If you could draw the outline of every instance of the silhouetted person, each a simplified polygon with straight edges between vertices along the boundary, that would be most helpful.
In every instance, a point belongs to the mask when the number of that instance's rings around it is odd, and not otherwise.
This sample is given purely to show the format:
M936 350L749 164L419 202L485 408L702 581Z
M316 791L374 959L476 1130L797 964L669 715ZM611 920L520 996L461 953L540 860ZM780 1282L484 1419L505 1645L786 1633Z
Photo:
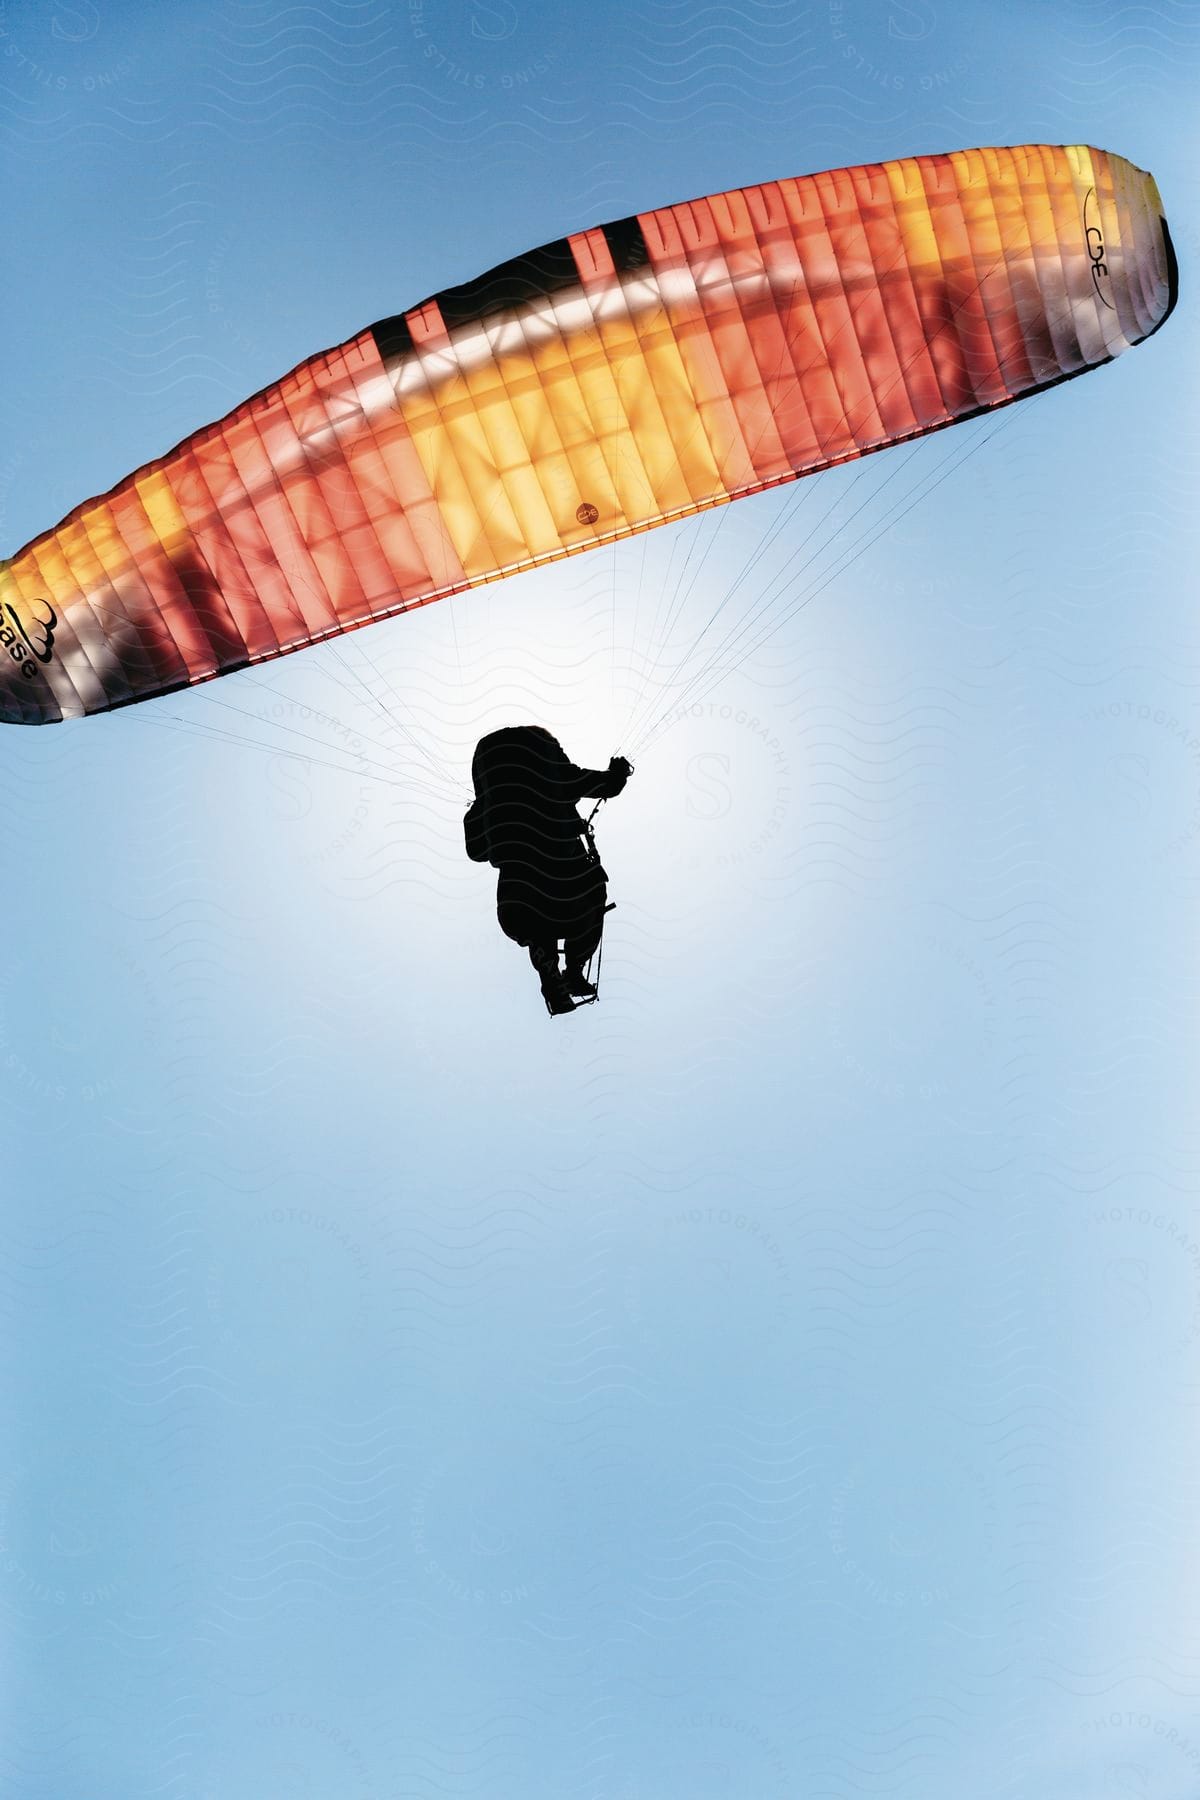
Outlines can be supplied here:
M585 770L573 765L556 739L541 727L521 726L498 730L479 741L471 767L476 797L464 820L467 853L474 861L489 862L498 869L497 915L504 934L527 948L549 1009L555 1014L573 1011L577 999L594 999L596 992L584 970L600 941L607 898L607 879L576 806L581 799L609 799L622 792L632 768L624 759L613 757L606 771ZM565 940L564 967L559 966L558 940Z

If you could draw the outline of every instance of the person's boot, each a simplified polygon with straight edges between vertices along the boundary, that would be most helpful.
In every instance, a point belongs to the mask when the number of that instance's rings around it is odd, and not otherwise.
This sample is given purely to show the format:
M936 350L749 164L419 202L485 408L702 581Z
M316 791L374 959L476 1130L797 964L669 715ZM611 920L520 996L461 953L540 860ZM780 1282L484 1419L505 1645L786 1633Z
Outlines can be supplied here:
M553 1015L566 1014L576 1009L576 1001L571 997L565 977L559 976L552 980L543 980L541 990L549 1012Z
M595 999L598 991L596 985L589 981L581 967L568 967L564 979L568 993L580 999Z

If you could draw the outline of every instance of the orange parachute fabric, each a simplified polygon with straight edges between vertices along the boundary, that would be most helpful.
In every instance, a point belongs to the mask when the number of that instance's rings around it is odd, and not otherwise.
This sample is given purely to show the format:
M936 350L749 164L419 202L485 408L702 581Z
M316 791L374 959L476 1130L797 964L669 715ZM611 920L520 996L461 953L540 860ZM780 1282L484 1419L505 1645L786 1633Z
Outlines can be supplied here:
M0 566L0 719L33 724L99 712L214 678L407 609L728 501L968 418L1103 364L1160 328L1175 302L1176 266L1154 179L1118 156L1086 147L1032 145L911 158L769 183L647 212L555 241L382 322L310 361L67 517Z

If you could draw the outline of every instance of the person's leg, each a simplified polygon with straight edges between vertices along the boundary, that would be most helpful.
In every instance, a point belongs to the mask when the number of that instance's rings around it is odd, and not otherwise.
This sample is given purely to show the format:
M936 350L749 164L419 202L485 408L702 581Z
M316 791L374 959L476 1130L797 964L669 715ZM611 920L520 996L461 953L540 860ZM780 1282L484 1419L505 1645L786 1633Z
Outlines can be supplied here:
M565 940L564 957L567 989L578 998L593 998L597 992L595 986L587 980L584 971L599 945L602 933L604 914L602 908L578 923L569 937Z
M539 977L543 996L552 1012L565 1012L575 1009L568 985L560 968L557 940L532 942L528 947L530 960Z
M600 943L605 915L607 896L606 872L598 861L589 857L578 872L574 903L564 929L566 980L570 992L580 998L595 998L596 986L588 980L584 972Z
M527 950L531 963L538 975L543 996L552 1012L569 1012L574 1007L559 966L558 942L551 923L519 872L506 865L501 871L498 887L497 910L500 925L506 936Z
M559 957L557 942L540 940L528 944L528 951L530 960L543 982L560 976Z

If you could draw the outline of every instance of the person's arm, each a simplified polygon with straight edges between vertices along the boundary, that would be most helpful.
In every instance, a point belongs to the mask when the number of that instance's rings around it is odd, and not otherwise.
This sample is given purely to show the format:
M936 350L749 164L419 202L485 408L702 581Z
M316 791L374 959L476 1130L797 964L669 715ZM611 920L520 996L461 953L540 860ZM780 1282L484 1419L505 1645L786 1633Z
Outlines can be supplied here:
M570 796L573 801L588 798L608 800L621 793L631 772L631 765L622 758L614 757L605 771L584 770L571 765L569 774Z

